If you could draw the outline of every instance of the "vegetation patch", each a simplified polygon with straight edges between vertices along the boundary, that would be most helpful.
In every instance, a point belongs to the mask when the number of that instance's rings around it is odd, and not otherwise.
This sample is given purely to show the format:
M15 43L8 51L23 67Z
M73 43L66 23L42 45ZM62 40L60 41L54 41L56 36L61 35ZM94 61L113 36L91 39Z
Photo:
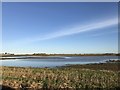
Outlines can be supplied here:
M22 88L32 88L36 90L38 90L42 88L48 89L52 89L50 88L54 89L52 90L57 89L68 88L74 90L81 88L90 88L92 89L97 88L102 89L106 89L115 88L113 89L119 88L119 79L118 77L119 73L119 69L115 70L116 64L115 63L111 63L114 65L110 65L112 64L110 63L99 64L83 65L73 65L65 67L55 68L31 68L25 67L27 68L17 67L3 67L1 68L3 72L2 73L2 81L1 79L2 85L3 85L19 89ZM115 69L110 68L112 67L115 68ZM109 70L108 68L109 66ZM107 67L104 67L105 66Z

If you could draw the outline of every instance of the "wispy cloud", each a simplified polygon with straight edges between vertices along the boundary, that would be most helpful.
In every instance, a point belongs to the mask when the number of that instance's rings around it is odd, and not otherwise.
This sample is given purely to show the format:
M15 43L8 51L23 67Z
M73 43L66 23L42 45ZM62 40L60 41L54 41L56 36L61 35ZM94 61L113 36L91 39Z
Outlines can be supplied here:
M96 22L92 22L87 24L82 25L78 25L73 27L64 28L60 30L56 30L56 32L52 32L48 34L41 36L34 37L30 38L27 38L23 40L19 40L16 42L10 42L14 44L20 44L18 45L23 44L25 44L35 42L46 40L57 38L66 36L70 35L79 34L80 33L94 31L99 30L103 28L109 27L115 25L119 24L118 23L118 19L116 18L112 18L110 19L105 20L98 22L100 21Z
M92 31L102 29L100 28L104 28L118 24L118 19L116 18L112 18L114 19L104 20L100 22L92 22L88 24L83 25L79 25L71 28L72 27L68 28L70 27L61 30L57 30L57 32L55 32L45 35L41 37L34 38L33 42L34 41L38 41L51 39L56 38L57 38L70 35L76 34L84 32Z

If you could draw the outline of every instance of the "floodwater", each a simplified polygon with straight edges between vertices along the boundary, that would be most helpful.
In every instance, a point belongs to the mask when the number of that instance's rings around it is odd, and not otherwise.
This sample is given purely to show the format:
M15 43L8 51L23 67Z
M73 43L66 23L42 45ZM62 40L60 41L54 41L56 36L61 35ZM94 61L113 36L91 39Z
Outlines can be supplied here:
M111 59L117 60L118 58L118 56L76 56L70 57L60 56L56 57L52 56L53 57L49 56L51 57L45 57L34 59L35 58L25 59L12 59L0 60L0 64L1 62L0 67L1 65L4 66L9 66L24 67L42 67L40 68L47 67L52 67L50 68L54 67L59 66L64 66L70 64L84 64L99 63L103 63ZM8 58L10 58L9 56Z

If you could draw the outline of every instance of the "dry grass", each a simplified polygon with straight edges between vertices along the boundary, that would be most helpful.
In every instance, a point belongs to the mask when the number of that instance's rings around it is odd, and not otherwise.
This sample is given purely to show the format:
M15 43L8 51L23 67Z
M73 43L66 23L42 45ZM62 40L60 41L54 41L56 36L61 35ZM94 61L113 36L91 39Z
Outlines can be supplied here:
M61 88L73 88L71 89L84 88L117 88L119 87L118 82L118 77L119 71L113 70L107 70L93 69L89 69L84 67L85 68L78 68L79 65L73 68L73 66L69 67L59 68L51 68L53 69L47 68L29 68L11 67L3 67L2 70L2 81L3 85L4 85L16 88L34 88L36 90L42 88L47 88L45 89L52 88L56 89ZM91 67L93 68L93 66Z

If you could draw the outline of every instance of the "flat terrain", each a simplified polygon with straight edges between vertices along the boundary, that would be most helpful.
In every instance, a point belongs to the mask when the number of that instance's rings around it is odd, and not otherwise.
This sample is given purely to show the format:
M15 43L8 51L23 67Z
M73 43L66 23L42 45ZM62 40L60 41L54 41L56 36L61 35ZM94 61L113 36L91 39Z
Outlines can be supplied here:
M25 67L27 68L19 67L1 67L2 73L2 79L1 83L3 83L2 85L8 86L14 88L16 88L16 90L20 90L20 88L28 88L24 90L29 90L31 87L31 90L40 90L38 89L43 88L47 89L50 88L54 89L67 88L71 88L76 90L78 88L103 88L108 89L113 88L116 90L116 88L119 88L119 80L118 76L120 71L119 72L118 64L120 63L106 63L102 64L78 65L73 65L64 67L54 68L35 68Z

